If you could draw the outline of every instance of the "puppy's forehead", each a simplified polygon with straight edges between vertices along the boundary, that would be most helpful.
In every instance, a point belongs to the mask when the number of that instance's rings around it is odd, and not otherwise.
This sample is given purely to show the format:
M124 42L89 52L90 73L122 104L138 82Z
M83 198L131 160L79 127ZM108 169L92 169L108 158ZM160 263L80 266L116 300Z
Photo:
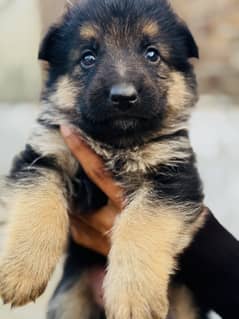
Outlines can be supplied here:
M90 22L88 21L82 24L79 28L79 34L80 38L85 40L89 40L89 41L93 39L98 40L102 39L103 36L112 37L115 39L120 38L120 36L124 38L133 37L137 40L137 38L154 38L160 36L160 27L158 23L153 19L149 19L139 18L132 24L129 19L125 19L125 22L116 18L115 18L107 23L104 22L104 27L99 23L92 21Z

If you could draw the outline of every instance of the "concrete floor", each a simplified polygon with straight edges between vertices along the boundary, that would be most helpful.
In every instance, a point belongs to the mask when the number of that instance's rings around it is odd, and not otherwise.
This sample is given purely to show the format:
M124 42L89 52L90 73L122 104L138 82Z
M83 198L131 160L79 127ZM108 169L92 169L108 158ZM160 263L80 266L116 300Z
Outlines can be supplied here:
M203 96L192 118L191 133L193 145L198 157L198 163L201 175L204 182L207 204L219 219L235 236L239 237L239 215L238 211L239 203L239 171L238 167L239 159L239 106L232 102L229 98L222 96L215 97L211 96ZM0 146L1 150L0 163L0 174L4 174L9 168L13 156L22 148L37 113L37 107L30 105L0 105ZM11 311L8 307L0 306L0 319L29 319L33 317L36 319L45 319L45 306L57 279L53 279L47 292L35 304L15 310ZM4 212L0 210L0 224L8 219ZM0 237L4 231L0 229ZM59 275L59 270L55 277Z

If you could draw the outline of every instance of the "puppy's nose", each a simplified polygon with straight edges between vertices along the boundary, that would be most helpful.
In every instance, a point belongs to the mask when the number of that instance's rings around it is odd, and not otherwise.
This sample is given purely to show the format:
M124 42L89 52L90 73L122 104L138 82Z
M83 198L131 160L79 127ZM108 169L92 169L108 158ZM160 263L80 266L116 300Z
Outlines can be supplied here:
M110 91L110 99L113 104L114 105L118 108L122 110L126 110L137 102L138 98L138 95L136 89L132 84L123 83L121 84L113 85Z

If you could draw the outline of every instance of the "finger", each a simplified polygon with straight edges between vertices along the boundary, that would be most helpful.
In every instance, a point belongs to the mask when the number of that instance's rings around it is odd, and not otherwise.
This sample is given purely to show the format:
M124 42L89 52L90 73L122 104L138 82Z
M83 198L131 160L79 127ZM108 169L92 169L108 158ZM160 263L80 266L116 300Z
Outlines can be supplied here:
M88 176L107 196L121 211L123 204L123 193L121 187L113 180L111 175L105 169L104 164L102 160L76 133L67 127L63 126L61 128L61 132L66 143L75 157L79 160L85 172Z
M108 205L100 209L95 212L85 215L81 214L77 215L73 215L71 218L75 219L79 219L92 228L103 235L107 235L114 225L115 219L118 215L120 213L116 207L111 203L108 204Z
M97 252L98 253L107 256L109 252L110 248L110 244L109 240L107 236L104 236L93 229L80 220L77 220L77 222L73 222L71 226L71 233L75 242L82 246Z

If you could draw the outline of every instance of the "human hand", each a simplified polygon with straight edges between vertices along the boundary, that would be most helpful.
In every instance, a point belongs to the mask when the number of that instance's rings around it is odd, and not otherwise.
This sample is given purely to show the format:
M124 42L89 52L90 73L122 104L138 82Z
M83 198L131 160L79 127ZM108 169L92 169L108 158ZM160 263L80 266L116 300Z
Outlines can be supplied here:
M123 194L122 190L113 179L109 172L105 171L103 160L82 140L78 134L66 127L61 127L61 132L64 139L73 154L80 163L86 174L107 196L109 200L107 205L96 212L89 214L84 214L84 212L80 212L80 214L75 215L70 215L71 223L71 232L74 239L78 244L93 250L103 255L107 255L110 249L109 232L114 224L114 220L121 211L123 207Z

